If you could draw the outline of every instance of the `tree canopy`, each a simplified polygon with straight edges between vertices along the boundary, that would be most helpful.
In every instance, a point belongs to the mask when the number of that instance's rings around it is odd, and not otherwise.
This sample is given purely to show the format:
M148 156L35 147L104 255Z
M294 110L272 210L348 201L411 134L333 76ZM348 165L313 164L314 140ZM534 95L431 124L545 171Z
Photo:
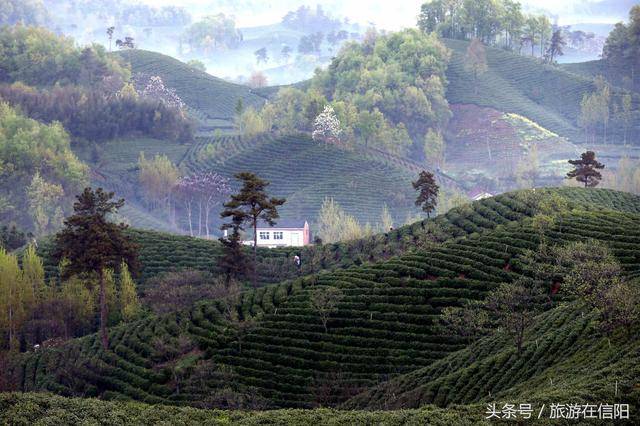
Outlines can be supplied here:
M14 221L26 229L35 230L38 223L42 224L42 217L23 213L28 212L39 213L54 212L59 208L64 212L68 211L71 204L72 195L80 191L88 181L88 168L71 152L69 137L59 123L45 125L24 116L5 104L0 102L0 220L8 222Z
M60 84L76 84L94 87L96 83L109 82L114 79L121 83L129 79L130 75L129 69L121 63L117 57L108 55L104 47L97 45L82 48L78 48L74 43L73 39L63 36L59 36L43 28L16 25L0 27L0 81L7 82L21 81L26 84L37 86Z
M640 5L634 5L629 12L629 22L626 24L621 22L616 24L606 40L602 55L604 60L615 73L627 77L630 82L632 87L636 89L640 86L640 80L637 75L640 67Z
M307 91L291 88L281 89L274 101L264 108L263 116L273 130L288 132L297 130L312 131L314 120L330 103L341 126L341 141L347 144L361 143L401 155L407 154L413 145L418 156L422 156L425 135L430 129L437 131L445 129L451 114L445 95L446 80L445 73L451 53L438 39L436 35L428 35L412 29L385 35L370 32L363 43L350 43L345 45L326 70L318 70Z
M583 183L585 187L593 187L597 186L602 178L601 172L597 171L606 167L601 163L596 160L596 155L592 150L581 154L581 158L576 160L568 160L569 164L575 166L575 169L567 173L567 178L571 179L574 178L579 182Z
M412 182L413 188L418 191L418 195L414 205L422 207L420 208L429 215L433 211L434 211L437 205L437 199L439 191L439 187L436 182L434 175L432 173L425 171L421 171L416 182Z
M124 199L113 200L114 193L104 192L101 187L95 191L88 187L77 197L77 201L74 205L74 214L65 220L65 228L56 235L55 242L54 259L65 262L65 266L62 272L63 277L69 277L75 275L83 275L93 277L99 277L100 289L100 324L103 347L108 348L107 324L108 320L108 301L107 286L111 280L111 271L119 270L126 275L129 271L135 274L138 269L137 247L124 232L127 227L125 224L117 224L110 221L110 216L116 213L124 204ZM130 290L125 295L128 304L135 303ZM129 288L132 283L128 282Z
M190 25L181 37L184 43L188 45L192 50L209 54L217 50L232 49L237 47L242 40L242 33L236 28L235 19L231 16L227 16L222 13L205 16L201 20Z
M533 56L535 48L539 48L540 57L544 54L552 29L549 19L544 15L526 15L522 10L520 2L513 0L432 0L422 4L417 26L423 31L429 33L434 32L444 37L457 39L468 40L475 38L481 40L484 44L500 46L512 50L521 50L524 45L529 45Z
M223 229L233 228L234 230L241 229L242 224L246 223L251 225L253 230L253 281L254 287L257 286L256 264L257 260L257 227L260 220L270 226L275 225L275 220L279 218L277 208L283 205L287 201L283 198L269 197L266 192L266 188L270 183L249 172L242 172L235 175L236 179L242 182L242 186L237 194L232 194L230 201L224 203L224 209L221 214L222 219L230 218L233 223L223 225Z

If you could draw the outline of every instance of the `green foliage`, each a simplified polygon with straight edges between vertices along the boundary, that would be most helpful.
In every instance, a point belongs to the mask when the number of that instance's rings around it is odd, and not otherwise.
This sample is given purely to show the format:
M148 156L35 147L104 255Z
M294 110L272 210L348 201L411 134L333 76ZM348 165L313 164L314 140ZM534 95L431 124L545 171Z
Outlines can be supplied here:
M9 251L14 250L26 244L26 236L24 232L20 230L14 225L10 226L4 225L0 229L0 248L4 248Z
M630 410L635 410L640 400L634 387L639 372L638 351L639 341L637 324L630 337L619 332L608 338L600 334L595 321L595 313L586 313L575 304L561 305L540 315L526 332L522 355L517 359L516 352L507 334L497 332L425 368L400 376L353 399L340 408L347 409L369 409L384 406L388 409L409 408L432 404L447 406L483 401L496 401L498 406L519 399L538 406L560 400L568 400L580 404L607 401L630 404Z
M118 296L120 315L124 321L130 321L136 318L140 313L141 306L139 302L135 283L132 278L127 265L128 264L123 261L120 266L119 271L119 277Z
M243 138L251 139L259 135L264 133L269 129L270 125L266 122L267 118L257 113L253 107L246 108L236 117L236 126L238 131Z
M525 331L532 323L536 314L540 309L540 302L545 296L542 290L535 281L527 278L520 278L511 283L507 284L503 284L494 291L486 300L486 307L494 314L497 319L499 326L505 330L512 337L516 347L518 355L522 354Z
M540 43L540 56L542 56L551 33L551 24L546 16L523 15L520 2L511 0L480 0L474 1L435 0L423 3L418 20L418 26L425 33L435 32L444 37L455 39L466 40L476 38L487 44L501 46L509 50L521 50L525 43L530 45L532 57L537 43Z
M575 178L579 182L584 184L585 188L597 186L602 178L601 173L597 170L604 169L604 165L596 160L596 154L592 151L587 151L581 155L581 158L576 160L570 160L567 162L576 168L568 172L566 178L571 179Z
M149 136L176 142L190 142L193 137L192 123L185 117L182 111L163 102L146 98L139 98L127 95L127 84L124 95L117 95L113 93L70 86L53 88L49 90L39 90L17 83L12 85L0 85L0 95L11 104L17 106L29 116L50 123L55 121L60 122L69 133L77 139L100 142L136 133L141 133Z
M2 72L4 82L13 82L20 81L26 84L37 86L48 86L56 84L76 84L90 86L106 80L119 81L120 85L129 78L129 72L116 58L109 56L103 47L96 45L82 49L76 47L72 39L57 35L43 28L17 25L18 26L3 26L0 32L0 68Z
M558 266L566 268L563 272L563 292L576 296L595 308L601 305L605 294L613 284L621 280L622 267L611 252L608 246L597 241L577 241L552 251Z
M2 346L14 351L18 349L18 341L19 331L27 317L30 305L33 301L33 290L27 287L28 283L24 281L22 271L19 266L17 256L6 252L5 250L0 248L0 329L2 336L6 335L8 343L3 340Z
M326 198L323 202L316 222L318 228L317 235L324 244L342 241L347 241L359 239L371 236L372 230L368 222L363 228L356 218L348 214L337 204L333 198ZM386 212L385 221L390 222L390 215L387 209ZM384 229L388 230L388 227Z
M124 205L124 199L112 201L114 194L105 192L100 188L94 191L90 188L85 188L84 192L77 196L77 201L74 205L74 215L65 220L65 228L56 235L54 256L59 262L64 260L68 262L62 274L64 278L76 275L87 275L93 278L99 277L100 291L100 322L103 347L108 348L108 338L106 329L110 311L114 314L116 305L115 284L113 280L112 271L125 262L131 270L136 272L138 267L137 246L123 233L127 226L123 224L115 224L108 221L108 215L117 213L118 209Z
M242 35L240 31L236 29L234 17L220 13L216 15L211 15L203 17L200 21L192 24L180 38L186 44L194 51L202 52L206 55L210 55L216 51L230 49L237 47L242 40Z
M260 178L252 172L241 172L235 175L236 179L242 183L242 186L237 194L231 194L230 200L223 204L224 209L220 215L222 219L230 218L232 223L223 225L223 229L234 228L232 244L237 244L238 240L238 231L243 230L245 225L251 226L253 231L253 271L252 280L255 288L257 285L257 226L265 224L273 227L279 217L277 209L287 201L283 198L269 197L266 192L269 182Z
M33 177L30 184L26 189L29 206L29 212L32 217L35 228L35 236L42 236L54 232L62 226L62 222L64 218L62 209L60 205L64 195L64 191L61 185L52 184L45 181L40 175L39 170Z
M640 48L640 7L636 5L631 8L629 15L629 22L626 24L618 22L610 33L603 49L603 57L606 63L614 73L621 77L627 77L630 81L631 88L638 89L637 71L640 64L639 56Z
M415 30L406 30L388 35L372 34L368 40L361 44L348 44L333 61L327 70L317 72L306 93L296 89L282 89L273 104L265 110L273 120L274 128L281 131L310 130L311 125L327 103L331 104L341 125L342 141L352 145L357 141L401 155L406 155L414 140L422 142L428 129L444 130L451 114L444 93L446 82L444 76L450 53L435 37L422 34Z
M5 200L4 210L0 208L0 218L9 221L14 220L25 228L41 233L55 229L60 216L60 210L68 212L71 195L77 192L86 184L88 177L87 167L79 161L71 150L68 136L60 124L45 125L25 117L5 104L0 104L0 166L0 197ZM31 215L23 214L30 210Z
M206 68L205 64L201 61L196 59L192 59L187 62L188 65L199 71L206 72Z
M147 160L141 151L138 161L138 179L143 190L143 196L149 207L153 208L162 207L167 208L170 202L170 198L174 187L178 181L179 176L179 172L177 168L166 155L156 154L153 159Z
M13 424L36 424L40 423L59 424L79 422L90 423L102 422L114 425L157 425L165 423L191 425L223 425L254 426L268 424L285 424L295 426L303 426L311 423L333 425L348 425L361 426L373 424L384 424L390 426L399 426L409 424L430 424L438 426L447 426L453 424L464 426L490 423L483 418L484 406L447 408L425 407L417 410L381 411L349 411L325 409L305 410L279 410L257 411L196 409L188 407L175 407L155 404L117 401L102 401L95 399L67 398L44 393L1 393L0 398L0 416Z
M421 207L422 210L427 213L427 217L433 211L434 211L437 205L437 199L439 191L439 187L436 183L434 175L431 172L423 171L418 175L418 179L412 183L413 188L419 192L414 205Z

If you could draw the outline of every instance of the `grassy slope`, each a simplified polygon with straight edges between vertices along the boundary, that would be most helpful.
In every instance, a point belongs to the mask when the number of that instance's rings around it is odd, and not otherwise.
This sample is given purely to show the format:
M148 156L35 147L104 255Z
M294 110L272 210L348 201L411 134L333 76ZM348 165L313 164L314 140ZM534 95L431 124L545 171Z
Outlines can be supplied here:
M533 326L528 329L523 353L519 358L510 338L501 333L491 335L427 367L396 378L356 397L344 404L344 408L355 409L392 409L417 407L429 404L441 406L499 401L526 401L532 403L632 403L632 413L640 406L640 392L637 387L640 374L640 330L637 326L630 336L621 331L608 338L597 330L596 315L575 303L561 305L540 315ZM616 381L618 386L618 394L614 393Z
M266 407L310 407L323 386L345 390L327 396L328 403L340 403L357 391L374 386L387 378L436 365L450 354L464 348L465 343L436 324L442 307L459 305L466 299L481 299L500 283L514 279L520 272L516 259L524 250L536 248L540 237L533 229L515 224L368 266L322 274L245 293L237 307L239 318L257 317L258 324L238 341L220 314L223 308L219 303L203 303L184 313L157 319L149 318L134 324L121 326L111 330L112 351L104 352L95 335L72 341L62 347L24 356L24 365L17 371L25 390L49 390L64 394L100 395L106 398L130 398L149 402L198 405L232 382L238 392L252 391ZM560 242L590 237L608 241L630 276L640 275L640 215L614 212L575 212L563 219L562 234L553 229L547 235L551 241ZM345 294L329 321L329 332L325 333L317 315L309 307L310 292L319 286L334 286ZM187 371L177 394L170 363L157 352L158 339L170 347L177 347L186 338L196 345L170 361ZM213 362L206 378L192 372L198 362ZM566 334L556 333L553 338L564 341ZM448 401L437 399L434 403L441 404ZM216 371L222 364L228 368Z

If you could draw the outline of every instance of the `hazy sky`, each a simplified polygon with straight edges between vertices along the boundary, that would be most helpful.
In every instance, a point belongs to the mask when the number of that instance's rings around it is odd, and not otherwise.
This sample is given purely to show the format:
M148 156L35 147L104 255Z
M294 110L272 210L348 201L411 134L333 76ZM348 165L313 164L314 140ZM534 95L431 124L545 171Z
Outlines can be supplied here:
M396 29L415 25L420 6L425 0L369 0L365 2L361 0L310 0L306 1L290 0L264 0L264 7L257 11L253 9L252 13L246 13L244 8L234 11L239 26L253 26L274 23L278 22L287 11L294 9L301 5L308 5L312 6L319 3L335 15L346 16L352 20L365 24L369 22L375 23L377 27L387 29ZM560 15L560 24L572 24L576 22L586 22L590 17L576 14L576 8L580 8L586 3L593 3L601 0L520 0L523 5L536 8L543 8L554 14ZM156 6L165 5L182 5L193 11L195 16L216 13L222 10L215 5L220 3L213 0L140 0L145 3ZM620 16L601 17L594 17L591 22L613 23L625 18ZM260 0L252 0L255 5ZM246 3L241 0L237 3Z

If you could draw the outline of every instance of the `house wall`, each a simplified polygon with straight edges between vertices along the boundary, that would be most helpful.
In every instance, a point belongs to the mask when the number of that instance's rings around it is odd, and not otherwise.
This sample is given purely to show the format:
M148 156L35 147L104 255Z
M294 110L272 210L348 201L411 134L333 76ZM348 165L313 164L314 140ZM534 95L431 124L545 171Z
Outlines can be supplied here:
M258 236L257 245L264 247L291 246L302 246L309 243L305 242L309 237L305 238L305 229L280 229L276 228L262 229L258 228ZM283 239L274 239L275 233L277 232L281 232ZM269 239L263 239L261 233L269 235Z

